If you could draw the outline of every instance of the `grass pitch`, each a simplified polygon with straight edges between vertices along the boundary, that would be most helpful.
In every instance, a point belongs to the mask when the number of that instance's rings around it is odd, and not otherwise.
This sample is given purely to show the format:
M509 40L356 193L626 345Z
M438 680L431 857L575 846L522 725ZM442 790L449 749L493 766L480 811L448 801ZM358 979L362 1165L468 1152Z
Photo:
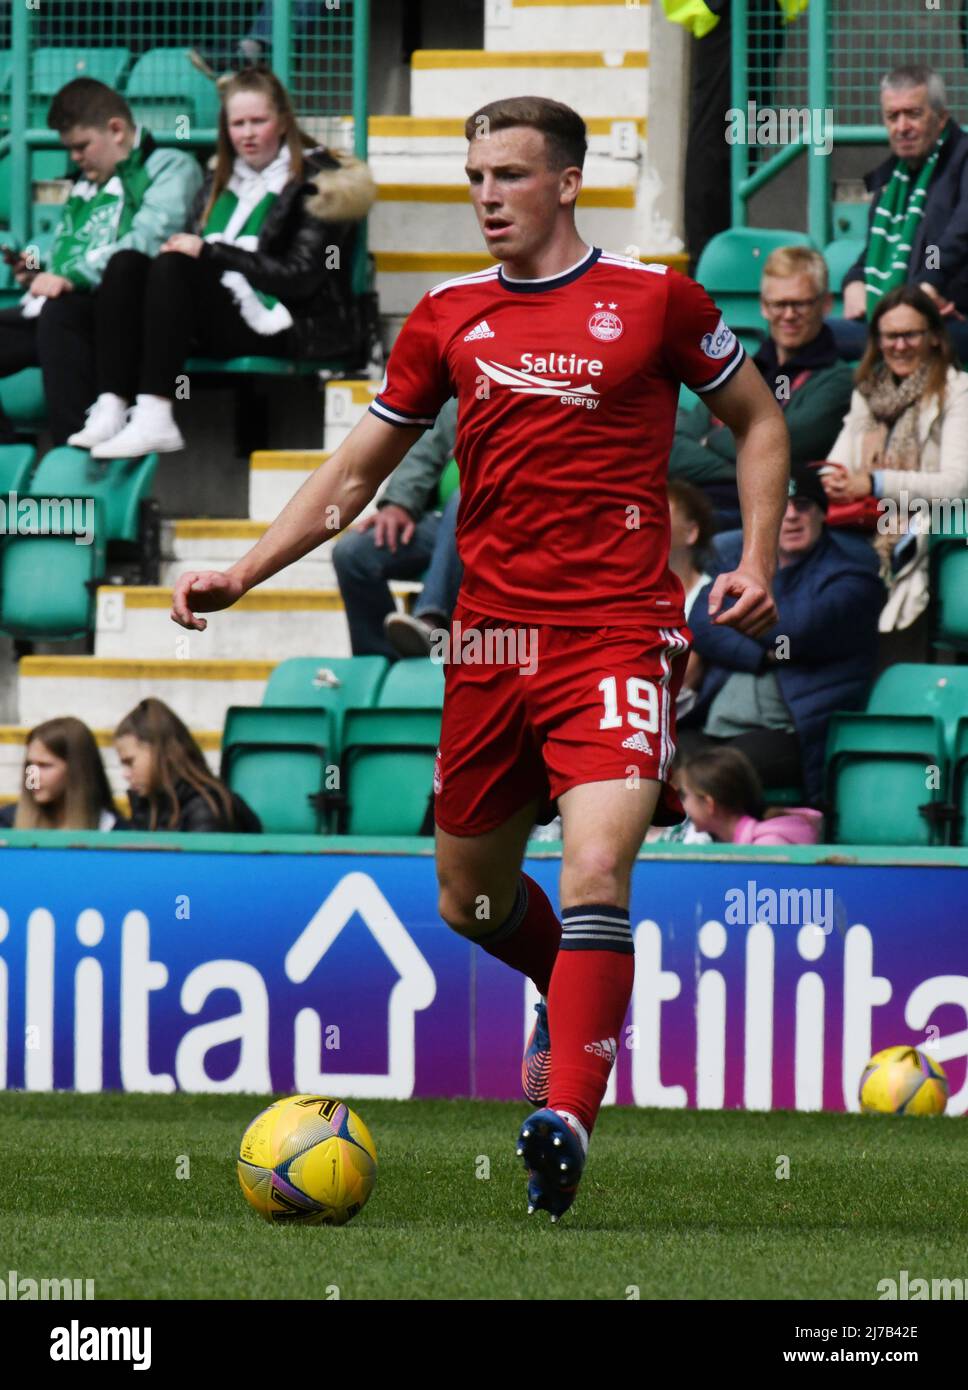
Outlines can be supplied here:
M526 1105L435 1101L353 1103L374 1135L380 1162L378 1185L365 1210L345 1228L280 1228L263 1223L246 1205L234 1171L239 1137L265 1102L246 1096L24 1094L0 1092L0 1277L93 1278L98 1298L589 1299L756 1298L875 1298L882 1278L966 1276L968 1155L962 1119L921 1120L822 1114L605 1110L599 1123L579 1197L558 1228L544 1214L526 1217L524 1172L512 1149Z

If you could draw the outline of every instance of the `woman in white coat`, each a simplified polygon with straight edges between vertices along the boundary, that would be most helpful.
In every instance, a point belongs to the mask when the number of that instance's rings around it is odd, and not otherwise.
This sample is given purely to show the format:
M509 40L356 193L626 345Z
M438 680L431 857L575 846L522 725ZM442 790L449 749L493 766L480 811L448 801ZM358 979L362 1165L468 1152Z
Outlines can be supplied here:
M880 632L895 634L883 653L891 659L924 660L927 654L928 556L930 533L968 497L968 375L960 371L938 306L926 293L914 287L903 287L886 294L872 313L867 350L857 369L850 410L829 457L823 480L831 504L847 504L878 498L874 544L879 553L888 596L880 617Z

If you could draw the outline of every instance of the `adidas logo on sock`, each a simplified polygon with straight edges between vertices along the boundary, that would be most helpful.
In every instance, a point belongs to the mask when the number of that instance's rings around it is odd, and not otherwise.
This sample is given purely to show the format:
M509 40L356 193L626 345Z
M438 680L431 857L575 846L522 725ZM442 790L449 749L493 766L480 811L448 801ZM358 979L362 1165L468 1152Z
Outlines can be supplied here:
M463 341L466 342L479 339L492 338L496 336L489 326L486 319L482 321L464 337Z
M585 1045L584 1050L598 1057L614 1062L617 1055L617 1047L616 1040L612 1037Z
M649 742L640 730L633 735L623 741L622 746L624 748L634 749L650 755L652 754L652 749Z

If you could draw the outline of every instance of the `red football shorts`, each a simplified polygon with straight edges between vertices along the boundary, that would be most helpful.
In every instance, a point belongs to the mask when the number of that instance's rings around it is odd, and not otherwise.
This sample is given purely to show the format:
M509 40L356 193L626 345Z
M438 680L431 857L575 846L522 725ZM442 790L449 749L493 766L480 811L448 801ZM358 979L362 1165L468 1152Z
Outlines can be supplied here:
M445 692L441 736L434 776L436 825L457 837L483 834L502 824L530 800L539 800L538 821L552 819L554 800L571 788L589 782L638 777L663 783L653 824L676 824L685 816L676 791L666 780L675 751L675 703L685 669L691 636L686 628L626 627L569 628L536 624L529 626L478 614L458 603L453 616L448 650L438 653L445 661Z

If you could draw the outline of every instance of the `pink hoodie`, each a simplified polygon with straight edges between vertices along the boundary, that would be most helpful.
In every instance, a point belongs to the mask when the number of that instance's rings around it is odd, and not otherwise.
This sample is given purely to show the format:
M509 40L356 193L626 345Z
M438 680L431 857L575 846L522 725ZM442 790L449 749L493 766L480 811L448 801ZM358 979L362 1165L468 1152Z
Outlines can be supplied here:
M823 817L821 812L810 808L791 808L780 815L760 821L751 816L744 816L736 823L732 843L757 845L814 844L819 841Z

